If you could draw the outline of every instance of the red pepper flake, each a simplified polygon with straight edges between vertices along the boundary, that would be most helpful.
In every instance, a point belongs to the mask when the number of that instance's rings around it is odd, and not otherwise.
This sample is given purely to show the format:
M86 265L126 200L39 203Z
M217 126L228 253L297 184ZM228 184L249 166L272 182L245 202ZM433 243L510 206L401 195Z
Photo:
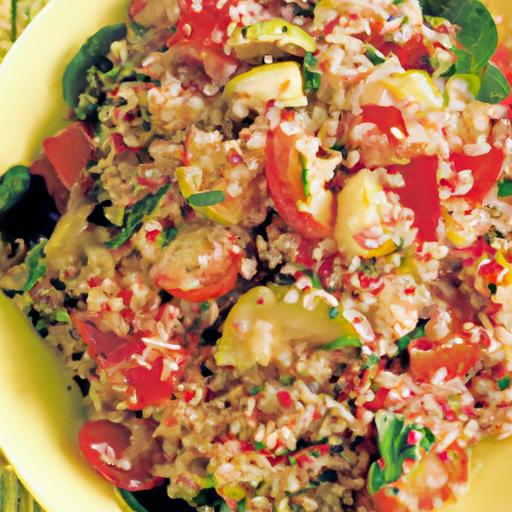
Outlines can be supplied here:
M313 460L312 458L305 454L300 454L302 455L295 456L295 458L299 467L302 468L306 465L311 464L311 463Z
M230 149L228 155L228 160L229 160L231 164L236 165L244 162L243 156L233 149Z
M383 459L381 458L377 460L377 463L379 467L383 470L385 469L385 463Z
M371 291L372 295L376 296L380 294L384 289L385 287L385 283L381 283L380 286L375 289Z
M328 35L332 33L339 22L339 16L337 16L325 26L323 31L324 35Z
M121 314L122 318L128 322L132 322L135 320L135 316L136 316L134 311L130 309L126 309L122 311L121 310L120 316Z
M404 293L407 295L413 295L415 293L416 289L415 287L409 287L404 290Z
M323 416L319 410L315 409L315 410L313 414L313 421L315 421L321 419Z
M118 294L118 295L122 300L124 305L127 307L130 305L131 300L133 296L133 292L131 290L127 289L122 289Z
M157 238L161 231L157 229L153 230L151 230L146 232L146 239L151 242L155 242Z
M141 147L131 147L126 144L122 135L118 133L111 134L111 139L115 150L118 154L126 152L136 152L141 150Z
M277 392L277 398L282 407L287 408L289 408L293 406L293 401L291 396L289 392L284 390L281 390Z
M189 403L194 399L195 395L195 391L191 390L187 390L184 394L184 401L187 403Z
M362 321L363 320L359 317L355 317L352 321L353 324L357 324L356 325L361 323Z
M438 456L440 460L444 463L448 462L449 460L448 452L446 451L444 451L440 453L439 452Z
M410 430L407 437L407 444L410 445L414 446L418 444L420 442L421 438L421 433L415 430Z
M87 281L89 288L94 288L100 286L103 282L104 279L102 277L98 276L91 276Z
M259 298L257 301L258 306L259 305L263 305L264 304L264 300L263 298Z
M295 119L295 111L293 110L284 110L283 112L282 110L281 117L282 121L291 121Z

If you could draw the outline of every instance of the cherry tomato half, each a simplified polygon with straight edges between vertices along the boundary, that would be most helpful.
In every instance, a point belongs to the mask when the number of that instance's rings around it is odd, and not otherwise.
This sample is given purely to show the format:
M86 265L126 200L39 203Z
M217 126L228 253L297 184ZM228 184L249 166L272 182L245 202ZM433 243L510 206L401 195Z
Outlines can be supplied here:
M124 425L106 420L89 421L84 424L79 433L79 444L81 452L89 464L105 479L118 487L134 492L151 489L165 483L163 478L153 476L151 471L154 463L157 459L160 452L160 448L157 442L149 436L145 437L151 441L141 446L134 460L129 460L124 457L125 452L130 448L132 435L130 429ZM147 428L141 419L141 427Z
M402 113L397 107L391 106L383 106L370 104L362 106L362 122L366 122L375 124L381 132L387 136L390 143L395 144L400 143L403 139L409 135L405 123Z

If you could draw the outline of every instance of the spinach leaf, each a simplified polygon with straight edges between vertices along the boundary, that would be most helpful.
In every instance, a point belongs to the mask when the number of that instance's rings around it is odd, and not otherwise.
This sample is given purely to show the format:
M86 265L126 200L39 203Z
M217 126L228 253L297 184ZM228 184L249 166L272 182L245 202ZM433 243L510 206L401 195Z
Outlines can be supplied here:
M307 52L305 55L303 64L304 70L305 88L305 92L308 93L315 91L316 92L320 88L321 82L321 75L313 70L317 67L318 62L311 52Z
M11 209L23 196L28 189L31 181L30 170L26 167L21 165L10 168L0 179L0 214L4 213Z
M464 49L471 54L472 60L471 68L473 72L482 69L493 55L498 45L498 34L495 22L487 9L480 0L419 0L425 15L447 18L451 23L457 25L460 29L457 35L457 39Z
M508 179L506 179L498 183L498 191L497 193L498 197L507 197L512 196L512 180Z
M28 277L26 283L23 288L24 293L30 291L39 280L45 275L47 268L46 262L44 260L44 249L48 241L43 239L29 251L25 260L25 263L28 269Z
M387 411L381 410L377 412L375 420L378 433L377 443L381 459L371 464L368 476L368 491L372 496L388 484L396 481L402 476L404 460L418 460L421 455L420 448L428 453L435 441L435 437L429 428L413 424L407 426L403 416ZM419 434L419 441L409 445L409 436L412 432Z
M125 38L127 34L127 26L123 23L105 26L89 38L69 63L64 73L62 82L64 99L72 109L78 106L80 94L84 91L87 86L87 73L88 69L95 65L98 59L107 55L113 42Z
M125 244L133 235L139 231L142 226L145 217L154 212L163 196L164 196L169 189L170 185L166 185L153 194L149 194L141 200L129 208L127 208L125 212L123 226L118 234L111 240L106 243L106 247L111 249L118 248Z
M157 245L162 248L166 247L176 238L177 234L177 229L174 227L165 229L160 233L159 233L156 239Z
M479 101L495 104L499 103L504 100L510 95L511 89L510 85L507 79L498 67L491 63L489 63L486 68L482 78L481 87L477 97Z

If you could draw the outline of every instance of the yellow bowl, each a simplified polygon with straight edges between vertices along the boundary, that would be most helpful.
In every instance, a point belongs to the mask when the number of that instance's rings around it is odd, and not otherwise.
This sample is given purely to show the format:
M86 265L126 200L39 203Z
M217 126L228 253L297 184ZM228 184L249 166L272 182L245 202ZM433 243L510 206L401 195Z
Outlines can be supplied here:
M76 442L76 434L83 419L80 395L73 383L36 336L21 313L0 293L0 448L16 469L18 476L48 512L119 512L112 487L95 474L81 459ZM42 137L55 132L66 110L61 91L61 78L65 65L87 37L103 25L123 19L127 0L52 0L15 45L0 68L0 169L4 170L14 163L29 163L38 151ZM512 491L508 487L508 465L512 459L512 442L487 441L475 449L473 459L474 468L470 493L457 504L447 508L445 512L511 512ZM500 9L505 21L502 30L512 18L512 2L508 0L490 0L492 7Z

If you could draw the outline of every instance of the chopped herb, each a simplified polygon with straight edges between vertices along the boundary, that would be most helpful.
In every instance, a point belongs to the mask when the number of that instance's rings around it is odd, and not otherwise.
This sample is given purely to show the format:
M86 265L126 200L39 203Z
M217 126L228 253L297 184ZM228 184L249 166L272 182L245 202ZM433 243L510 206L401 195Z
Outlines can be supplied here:
M511 378L509 377L505 377L497 381L498 388L502 391L506 390L510 386L511 382Z
M385 57L382 53L373 46L370 44L366 44L365 47L366 48L365 55L374 65L378 65L383 63L387 61Z
M210 191L193 194L188 197L187 200L190 205L194 207L206 207L215 205L223 202L225 198L224 192L217 190L213 190L215 191Z
M304 59L304 66L305 92L309 93L313 91L317 92L320 87L321 83L321 75L313 70L317 67L318 62L311 52L306 52Z
M319 458L321 454L320 453L318 450L314 450L310 452L310 455L315 458Z
M254 442L253 445L255 450L260 451L266 449L266 445L262 442Z
M435 437L429 428L413 424L407 426L403 416L387 411L381 410L376 413L375 420L378 433L377 443L382 462L377 461L371 464L368 476L368 491L372 496L388 484L396 481L401 477L403 470L403 464L405 460L418 460L421 455L420 448L428 453L435 441ZM418 444L408 444L409 434L413 431L421 434Z
M194 504L200 507L205 507L205 506L214 508L220 506L225 503L223 499L218 495L214 488L208 488L206 489L202 489L193 499Z
M28 277L23 289L24 293L30 291L39 280L45 275L47 268L46 262L44 260L44 249L47 243L47 240L42 240L28 252L25 262L28 270Z
M285 386L291 386L295 381L295 377L291 376L281 376L280 379L280 383Z
M58 322L66 323L70 324L71 320L68 311L64 308L60 308L55 311L54 316L55 320Z
M200 305L200 309L202 313L208 312L210 308L210 304L207 302L202 302Z
M446 18L441 18L443 17L425 15L424 18L425 22L431 27L435 29L437 29L441 27L446 24L447 20Z
M400 5L406 1L404 0L393 0L393 5Z
M319 477L320 482L325 483L323 482L328 482L333 483L338 481L338 475L336 471L335 470L327 469L320 474Z
M331 149L340 152L342 155L342 157L345 161L348 157L348 151L344 145L342 144L336 144L332 146Z
M380 361L380 359L377 355L373 354L371 354L367 359L365 363L360 367L364 370L367 370L372 368L377 365Z
M172 228L167 228L161 231L158 235L156 239L157 245L161 248L165 248L176 238L178 230L174 227L170 227Z
M304 8L299 5L293 2L292 6L293 10L293 14L296 16L313 17L314 15L314 10L315 6L314 5L310 6L307 7L309 8Z
M512 196L512 180L508 179L506 179L498 183L498 191L497 193L498 197L507 197Z
M339 310L337 307L333 307L329 309L329 313L328 314L330 319L332 320L336 319L339 315Z
M278 284L285 285L289 285L294 283L295 281L294 277L288 274L279 273L276 280Z
M239 501L237 505L237 512L245 512L246 510L246 500L244 497L244 499Z
M304 192L306 199L310 197L311 195L310 188L310 184L308 174L309 172L307 168L303 168L301 178L302 176L302 181Z
M105 244L107 248L113 249L118 248L125 244L131 237L141 229L145 217L154 212L163 196L164 196L169 189L170 185L166 185L153 194L149 194L141 200L129 208L127 208L125 212L123 226L119 233L111 240Z
M297 461L295 457L294 456L290 456L289 455L288 460L290 464L290 465L295 466L297 463Z
M11 0L11 17L10 21L11 25L11 32L10 36L11 38L11 42L15 42L15 41L17 37L17 22L18 4L17 6L18 1L16 0Z
M29 188L31 178L29 168L21 165L12 167L2 176L0 178L0 214L5 213L18 203Z
M408 334L402 337L397 341L398 353L404 351L412 341L419 338L424 337L425 333L425 328L426 320L420 320L417 325L415 329Z
M357 338L353 336L343 336L330 342L320 346L320 350L329 351L337 350L341 348L352 347L358 348L362 347L361 341Z
M317 289L321 289L323 288L321 284L320 280L317 274L315 274L311 269L310 271L309 269L305 271L305 274L311 279L313 288Z
M249 394L253 396L257 395L258 394L263 391L264 387L263 385L258 385L260 386L255 386L250 388L249 390Z
M214 374L210 369L209 367L204 364L202 364L200 365L200 369L201 375L205 378L207 378L213 376Z
M307 493L309 491L318 487L319 487L320 484L321 483L315 480L312 480L309 484L309 485L305 487L293 492L289 491L285 491L286 495L289 497L296 496Z
M489 292L492 294L490 295L495 295L497 291L497 285L493 283L489 283L488 286Z

